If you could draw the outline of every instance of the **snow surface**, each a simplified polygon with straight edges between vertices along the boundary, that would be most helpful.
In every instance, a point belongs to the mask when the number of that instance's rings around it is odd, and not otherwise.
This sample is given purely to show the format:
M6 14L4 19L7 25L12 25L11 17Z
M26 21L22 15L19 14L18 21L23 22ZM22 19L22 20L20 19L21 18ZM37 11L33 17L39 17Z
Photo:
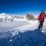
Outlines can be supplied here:
M30 30L32 31L38 28L39 23L38 20L29 20L29 21L25 19L26 20L18 20L20 21L16 20L15 22L0 22L0 32L4 32L2 33L10 31L12 34L12 36L15 36L17 34L18 36L18 32L24 32ZM46 32L45 29L46 31L46 27L45 23L46 25L46 20L45 20L43 28L43 31L41 32Z
M6 21L0 22L0 46L46 46L46 18L43 26L43 30L42 31L38 29L39 22L37 21L39 20L29 20L29 21L24 18L25 19L14 19L14 21L13 22L9 21ZM3 15L5 16L4 12ZM10 17L9 16L9 18L10 18Z
M17 21L15 22L0 22L0 31L4 31L2 32L7 31L14 29L15 28L16 28L29 24L27 21Z

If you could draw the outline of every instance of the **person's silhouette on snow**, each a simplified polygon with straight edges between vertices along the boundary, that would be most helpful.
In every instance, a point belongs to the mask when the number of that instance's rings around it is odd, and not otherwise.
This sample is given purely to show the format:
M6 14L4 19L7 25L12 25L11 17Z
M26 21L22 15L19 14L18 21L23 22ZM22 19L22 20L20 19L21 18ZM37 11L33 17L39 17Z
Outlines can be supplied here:
M41 29L42 29L43 25L44 19L46 16L45 12L44 11L43 9L38 17L39 24L38 28Z

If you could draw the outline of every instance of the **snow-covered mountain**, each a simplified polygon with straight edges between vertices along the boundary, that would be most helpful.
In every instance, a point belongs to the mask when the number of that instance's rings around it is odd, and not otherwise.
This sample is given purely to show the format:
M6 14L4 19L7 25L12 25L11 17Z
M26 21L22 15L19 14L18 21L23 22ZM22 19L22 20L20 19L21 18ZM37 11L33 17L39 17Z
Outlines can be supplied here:
M32 14L28 13L26 15L27 20L35 20L35 18Z
M42 31L38 29L38 25L39 25L39 23L37 19L36 20L28 20L25 18L19 16L20 18L18 18L18 16L15 15L14 16L9 14L4 14L4 13L0 14L1 22L0 22L0 46L46 46L46 18L43 26L43 30ZM11 18L14 20L12 23L11 20L8 21L8 19L11 19ZM20 18L22 18L20 19ZM2 21L4 21L2 22ZM25 16L24 17L25 17ZM15 17L15 18L14 17ZM16 18L17 17L17 18ZM37 18L37 17L36 17ZM13 18L14 18L14 19ZM9 22L10 21L10 22Z
M15 21L24 20L28 20L26 16L22 16L15 14L11 14L1 13L0 16L0 22L5 21ZM30 15L30 19L34 19L34 16L33 15L28 13ZM29 17L28 16L28 18L29 18Z
M11 30L12 31L12 30L18 30L23 32L23 31L27 31L27 30L33 30L38 28L39 23L38 20L29 20L29 21L25 18L25 15L24 18L16 15L13 16L14 15L6 14L6 13L2 13L2 14L0 14L0 17L1 18L0 21L4 21L4 22L0 22L0 32L6 32ZM12 18L14 18L13 20L9 20L14 22L9 22L8 20ZM45 24L46 24L46 19L44 23L44 27L43 28L45 28L46 27ZM16 18L16 17L20 17L20 18ZM2 29L2 28L4 28ZM14 17L15 17L15 18ZM20 19L21 18L21 19ZM14 21L13 20L14 20ZM44 29L45 30L45 29ZM16 31L15 32L16 32ZM14 33L13 34L14 34Z
M2 13L0 15L0 21L14 21L16 19L24 19L25 17L14 14L15 15L10 14Z

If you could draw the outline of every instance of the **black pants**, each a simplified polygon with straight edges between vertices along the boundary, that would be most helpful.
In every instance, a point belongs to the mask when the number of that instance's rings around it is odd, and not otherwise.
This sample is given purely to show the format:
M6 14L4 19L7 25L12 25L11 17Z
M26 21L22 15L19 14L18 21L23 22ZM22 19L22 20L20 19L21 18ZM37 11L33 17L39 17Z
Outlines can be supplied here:
M38 29L39 27L39 29L43 27L43 24L44 20L40 20L40 23Z

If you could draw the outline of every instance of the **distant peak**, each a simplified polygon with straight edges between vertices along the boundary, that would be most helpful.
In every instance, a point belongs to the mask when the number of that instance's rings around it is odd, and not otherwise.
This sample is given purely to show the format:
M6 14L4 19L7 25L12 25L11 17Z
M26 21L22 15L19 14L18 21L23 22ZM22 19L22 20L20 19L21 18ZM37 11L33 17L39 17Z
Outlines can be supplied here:
M30 14L30 12L27 13Z
M6 15L6 13L1 13L1 15Z

